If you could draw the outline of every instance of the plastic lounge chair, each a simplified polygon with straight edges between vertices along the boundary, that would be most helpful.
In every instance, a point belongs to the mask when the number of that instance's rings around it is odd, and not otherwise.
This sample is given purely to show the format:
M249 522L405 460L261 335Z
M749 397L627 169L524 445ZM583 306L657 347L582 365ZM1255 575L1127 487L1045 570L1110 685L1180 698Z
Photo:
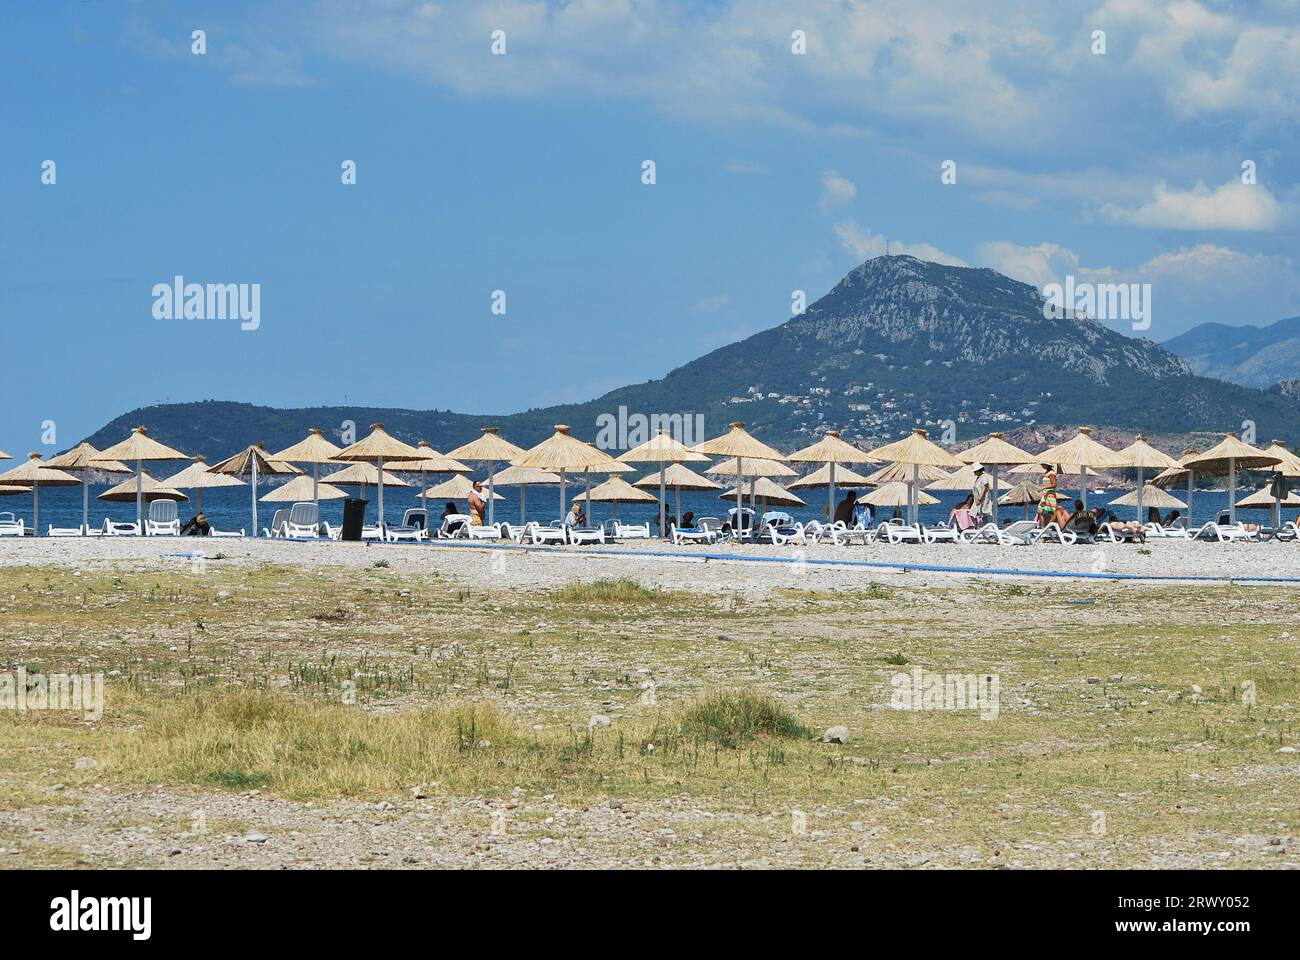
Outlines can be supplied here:
M296 502L291 507L285 520L283 536L289 539L317 539L319 535L319 511L317 505L313 502Z
M968 543L993 543L1001 545L1027 545L1037 541L1039 532L1035 522L1031 520L1019 520L1002 529L992 523L965 531L962 538Z
M517 543L521 544L528 531L528 524L518 525L512 525L502 521L498 526L501 532L503 538L512 540Z
M712 543L716 535L706 528L680 528L670 523L669 527L672 544L679 546L689 543Z
M16 518L12 512L0 513L0 536L14 536L21 537L25 535L24 519Z
M785 545L791 543L798 543L805 544L809 542L807 538L804 525L796 522L791 526L778 526L774 524L767 524L767 534L773 543L777 545Z
M150 503L147 515L145 519L145 536L179 536L181 525L177 508L177 501L169 499L159 499Z
M402 540L418 541L427 538L427 511L422 508L409 508L404 512L402 524L386 525L384 539L390 543Z
M286 536L287 526L290 513L290 509L284 508L280 508L275 511L271 524L269 528L263 528L263 536L267 538L282 538Z
M864 544L875 541L875 530L864 526L857 525L850 527L842 521L838 521L829 525L822 526L821 539L829 538L834 545L849 545L855 542Z
M961 531L956 527L942 522L933 527L921 527L925 543L930 544L941 542L956 543L961 542Z
M572 528L568 530L569 543L576 544L598 543L602 544L606 543L606 535L603 527L593 528Z
M56 527L50 524L47 530L47 537L79 537L83 536L83 528L80 526L73 528L66 528ZM90 535L95 536L99 536L101 531L92 531Z
M1191 535L1185 526L1178 525L1164 526L1158 523L1147 523L1145 526L1147 539L1190 539Z
M628 540L637 539L650 539L651 535L649 522L640 525L632 524L625 524L614 520L613 525L613 536L618 539Z
M105 518L101 532L103 536L136 536L140 535L140 529L139 525L133 522L123 522L115 521Z
M923 535L919 526L912 526L899 521L889 521L883 523L878 527L876 540L884 538L891 544L909 543L923 543Z
M568 538L568 532L563 525L553 526L543 526L534 522L529 524L528 535L534 545L540 545L548 543L565 544Z
M1059 524L1052 522L1043 527L1034 538L1034 542L1056 542L1067 545L1072 545L1079 541L1078 534L1071 530L1061 528Z
M1197 540L1206 540L1216 542L1249 541L1256 541L1261 538L1257 532L1248 530L1239 524L1223 524L1213 521L1209 521L1196 531L1192 539Z
M215 538L243 538L245 535L245 529L241 528L237 530L223 531L211 526L208 536Z
M502 537L501 531L499 526L495 524L487 525L481 525L465 524L465 535L468 539L475 540L496 540Z
M439 528L435 533L435 537L440 539L459 538L464 538L466 534L465 530L469 526L471 519L468 515L456 514L449 514L444 517Z

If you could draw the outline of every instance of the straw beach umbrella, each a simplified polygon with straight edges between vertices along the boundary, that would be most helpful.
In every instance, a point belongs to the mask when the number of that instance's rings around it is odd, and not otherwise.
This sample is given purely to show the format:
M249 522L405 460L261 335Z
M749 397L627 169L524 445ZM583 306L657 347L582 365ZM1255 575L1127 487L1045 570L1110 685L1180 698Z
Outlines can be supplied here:
M1010 491L998 498L999 505L1015 505L1019 504L1024 506L1024 518L1028 519L1030 505L1038 503L1041 499L1041 486L1035 481L1027 479L1016 484Z
M591 473L606 473L611 475L634 472L634 468L612 457L609 462L599 467L585 467L582 472L585 483L585 494L586 499L585 510L589 518L592 514L591 505L591 494L593 487L591 477ZM588 446L598 449L594 443L588 442Z
M1282 440L1274 439L1269 447L1265 449L1265 453L1278 456L1280 460L1275 470L1276 476L1272 488L1275 494L1274 500L1273 523L1276 527L1281 525L1281 508L1284 504L1289 506L1290 493L1286 501L1282 499L1281 490L1286 482L1280 478L1293 479L1300 476L1300 459L1286 447Z
M900 507L905 505L912 509L914 505L931 505L939 503L938 499L918 489L912 484L896 481L884 485L860 497L857 502L879 507Z
M534 468L515 467L511 466L495 475L495 485L500 486L520 486L520 525L526 523L526 490L529 485L540 485L559 484L561 478L556 474Z
M164 486L179 490L192 489L196 491L196 511L202 513L202 498L203 490L208 489L245 485L243 481L234 476L211 472L204 456L198 454L194 459L194 463L175 474L160 481Z
M740 525L742 514L742 489L744 485L744 460L753 459L779 461L785 459L780 452L756 439L746 431L743 420L730 423L728 433L696 445L693 449L699 453L733 459L737 481L735 489L736 511L736 524Z
M143 483L141 477L144 461L191 460L189 456L149 437L146 426L137 426L128 438L102 451L98 457L91 460L110 461L120 461L127 464L134 463L137 482L137 528L144 534Z
M636 488L620 476L613 476L588 492L588 501L607 502L612 505L611 519L618 520L618 503L658 503L658 499L651 494Z
M997 490L999 468L1036 463L1034 455L1006 441L1002 432L992 432L986 440L956 454L957 458L967 464L981 463L990 469L990 474ZM994 496L991 520L996 524L999 499Z
M484 427L480 437L449 452L447 456L458 460L486 463L488 468L488 493L493 493L495 468L497 463L503 462L512 463L525 453L524 449L500 437L498 427ZM489 496L486 500L488 507L488 519L489 526L493 521L493 505L495 497Z
M968 464L960 469L956 470L940 479L927 483L923 489L944 491L971 490L976 478L974 470L972 465ZM1004 480L995 480L995 491L1007 491L1012 489L1014 485Z
M1281 462L1282 458L1251 446L1240 440L1235 433L1229 432L1219 444L1204 453L1190 458L1182 465L1188 469L1203 473L1221 474L1226 471L1229 479L1229 522L1235 524L1236 469L1254 469L1272 467Z
M1185 481L1187 486L1188 522L1190 527L1192 520L1192 502L1194 478L1195 471L1187 468L1186 464L1198 455L1198 450L1190 447L1185 450L1183 455L1177 462L1177 466L1163 471L1154 478L1152 484L1163 487L1171 486L1176 483Z
M709 458L705 454L697 452L681 443L670 435L668 430L660 428L653 438L619 455L618 460L625 463L655 463L660 465L661 480L666 467L671 464L680 464L686 462L707 462ZM666 503L665 485L661 483L658 500L660 505L659 526L661 537L667 535L665 523ZM678 491L676 511L680 518L680 491Z
M1188 505L1171 495L1163 489L1148 482L1144 488L1138 488L1112 501L1110 505L1131 506L1138 507L1140 520L1143 507L1162 509L1185 509Z
M512 460L514 466L535 468L559 473L560 479L560 518L565 517L567 476L568 471L600 468L614 461L608 454L572 436L569 425L557 424L553 435Z
M832 464L826 464L817 469L786 484L787 489L793 490L802 489L816 489L826 487L831 483ZM834 470L835 482L840 487L869 486L872 485L867 477L845 467L841 466Z
M441 454L426 440L420 440L416 449L426 454L425 459L416 462L402 463L399 468L401 472L408 473L420 472L419 486L422 491L427 487L427 473L472 473L472 469L459 461Z
M1273 509L1282 506L1300 506L1300 495L1293 491L1289 492L1285 499L1281 499L1275 484L1269 484L1237 502L1236 507L1241 508L1252 508L1256 509L1265 508Z
M296 503L310 500L317 503L322 499L330 500L343 498L347 496L346 492L328 483L322 483L316 478L302 475L276 487L261 497L260 501L266 503Z
M822 439L809 446L789 454L785 459L792 462L811 462L825 464L828 469L828 519L834 520L835 506L836 466L843 464L871 464L879 462L856 447L843 440L838 430L829 430Z
M379 478L378 489L378 525L381 531L385 529L384 502L384 468L386 462L417 462L427 458L427 453L401 441L387 433L382 423L374 423L368 436L345 448L332 458L337 462L374 462L377 466Z
M127 473L131 472L129 467L117 461L96 461L92 458L100 456L100 452L86 441L62 454L56 456L46 463L48 467L63 470L70 473L80 475L83 489L83 522L81 527L82 535L86 537L89 533L89 480L91 472L100 471L108 473Z
M769 478L763 477L751 481L751 488L754 495L763 502L765 509L768 504L797 507L807 505L800 497L777 484ZM739 485L735 490L727 491L720 495L720 499L725 501L731 499L739 489Z
M943 480L949 475L949 471L936 467L918 465L914 471L912 465L891 463L867 475L866 484L872 486L881 486L894 482L912 483L914 479L922 485Z
M360 496L364 497L366 488L370 486L381 486L379 471L372 463L358 462L320 478L320 482L338 485L356 485ZM398 488L411 486L410 484L393 473L385 473L382 478L382 486Z
M272 455L273 459L283 462L298 464L312 464L312 473L313 493L311 498L319 510L319 497L315 491L319 483L319 469L321 464L331 464L341 448L325 438L322 431L317 428L309 428L307 437L295 444Z
M1088 467L1105 468L1119 468L1127 465L1118 452L1106 447L1091 437L1091 427L1081 426L1075 436L1064 442L1056 445L1038 455L1038 462L1053 464L1070 473L1077 473L1080 477L1081 499L1086 509L1087 503L1087 485L1085 479Z
M733 459L724 460L706 469L706 473L720 477L741 477L739 484L744 493L744 479L748 479L749 505L752 510L757 506L757 491L756 481L760 478L798 478L798 472L775 460L756 458L740 458L739 463Z
M179 490L167 486L154 479L147 471L142 471L138 478L133 477L114 486L99 495L97 499L113 502L130 502L136 499L139 493L145 501L150 502L161 499L170 499L178 501L187 501L188 497Z
M927 431L921 428L914 428L908 437L869 451L869 456L878 461L887 461L912 467L912 475L909 487L913 492L913 499L909 506L909 523L916 524L918 519L919 497L923 493L920 489L920 468L924 466L954 469L962 467L962 462L929 439ZM934 503L939 501L930 498Z
M1137 519L1142 520L1143 506L1143 496L1145 485L1145 469L1152 469L1160 471L1178 466L1177 461L1149 445L1140 433L1129 446L1119 451L1119 456L1123 459L1125 467L1134 467L1138 470L1136 494Z
M259 443L251 445L209 468L209 472L235 477L246 476L251 477L251 501L252 535L255 539L258 535L258 509L257 488L259 475L296 475L302 472L288 463L272 459L263 445Z
M417 495L426 501L435 499L450 500L458 500L467 499L473 487L473 482L463 475L457 474L446 481L431 487ZM496 500L504 499L501 495L488 491L480 494L484 500L489 502Z
M33 525L35 535L39 536L39 486L60 486L77 485L82 482L76 477L57 469L50 468L42 462L40 452L31 452L27 461L21 465L0 475L0 484L9 485L30 486L33 497Z

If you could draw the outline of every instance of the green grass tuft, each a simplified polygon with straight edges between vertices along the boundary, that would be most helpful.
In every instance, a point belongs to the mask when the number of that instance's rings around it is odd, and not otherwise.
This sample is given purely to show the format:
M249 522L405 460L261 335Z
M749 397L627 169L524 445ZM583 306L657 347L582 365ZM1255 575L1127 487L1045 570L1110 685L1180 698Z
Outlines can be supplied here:
M775 698L746 691L718 693L695 702L685 709L681 723L682 733L727 747L736 747L763 736L797 739L811 737L812 731L797 721L785 705Z
M566 603L596 603L603 604L616 603L633 604L662 602L669 596L662 591L649 588L633 580L626 578L617 579L601 579L589 582L573 582L552 591L551 596L553 600Z

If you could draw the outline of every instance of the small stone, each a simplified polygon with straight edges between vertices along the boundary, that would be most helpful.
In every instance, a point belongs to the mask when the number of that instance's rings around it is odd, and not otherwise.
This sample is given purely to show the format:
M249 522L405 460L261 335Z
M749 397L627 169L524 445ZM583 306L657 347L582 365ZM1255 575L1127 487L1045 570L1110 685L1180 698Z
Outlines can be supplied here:
M249 843L260 844L267 842L269 836L254 830L246 833L243 838L245 842Z
M1298 752L1296 747L1287 746L1281 748L1276 752L1281 753L1285 753L1289 754Z
M1199 695L1203 693L1203 689L1197 684L1193 684L1191 688L1191 692L1196 695Z
M825 731L822 740L826 742L840 744L847 744L849 741L849 732L847 727L843 726L834 726Z
M1120 683L1123 679L1123 674L1117 674L1109 677L1108 681L1112 683Z
M228 591L223 590L218 592L217 597L219 599L227 599L230 595Z
M1086 682L1089 684L1100 684L1100 677L1091 676L1086 678Z
M590 716L587 725L589 730L599 727L609 727L612 723L608 716L594 714Z
M180 855L183 851L179 848L174 848L169 851L168 856L172 857Z
M97 767L97 759L90 757L81 757L76 760L74 764L74 768L79 770L90 769Z

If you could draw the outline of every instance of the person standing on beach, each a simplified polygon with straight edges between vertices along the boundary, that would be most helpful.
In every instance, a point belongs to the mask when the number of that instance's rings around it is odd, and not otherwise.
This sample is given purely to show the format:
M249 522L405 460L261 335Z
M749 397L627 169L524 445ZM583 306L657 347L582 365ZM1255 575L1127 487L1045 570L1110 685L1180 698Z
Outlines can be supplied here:
M482 526L485 502L482 486L482 481L475 480L467 498L467 502L472 526Z
M1057 482L1057 470L1050 464L1042 464L1044 471L1041 483L1041 497L1036 518L1037 526L1044 527L1053 522L1054 516L1058 505Z
M976 526L982 526L990 520L992 512L992 503L993 483L991 478L985 471L984 464L977 462L972 465L975 478L971 493L971 518Z
M850 528L854 522L854 514L857 498L856 491L851 490L846 492L844 499L837 505L831 522L842 522Z

